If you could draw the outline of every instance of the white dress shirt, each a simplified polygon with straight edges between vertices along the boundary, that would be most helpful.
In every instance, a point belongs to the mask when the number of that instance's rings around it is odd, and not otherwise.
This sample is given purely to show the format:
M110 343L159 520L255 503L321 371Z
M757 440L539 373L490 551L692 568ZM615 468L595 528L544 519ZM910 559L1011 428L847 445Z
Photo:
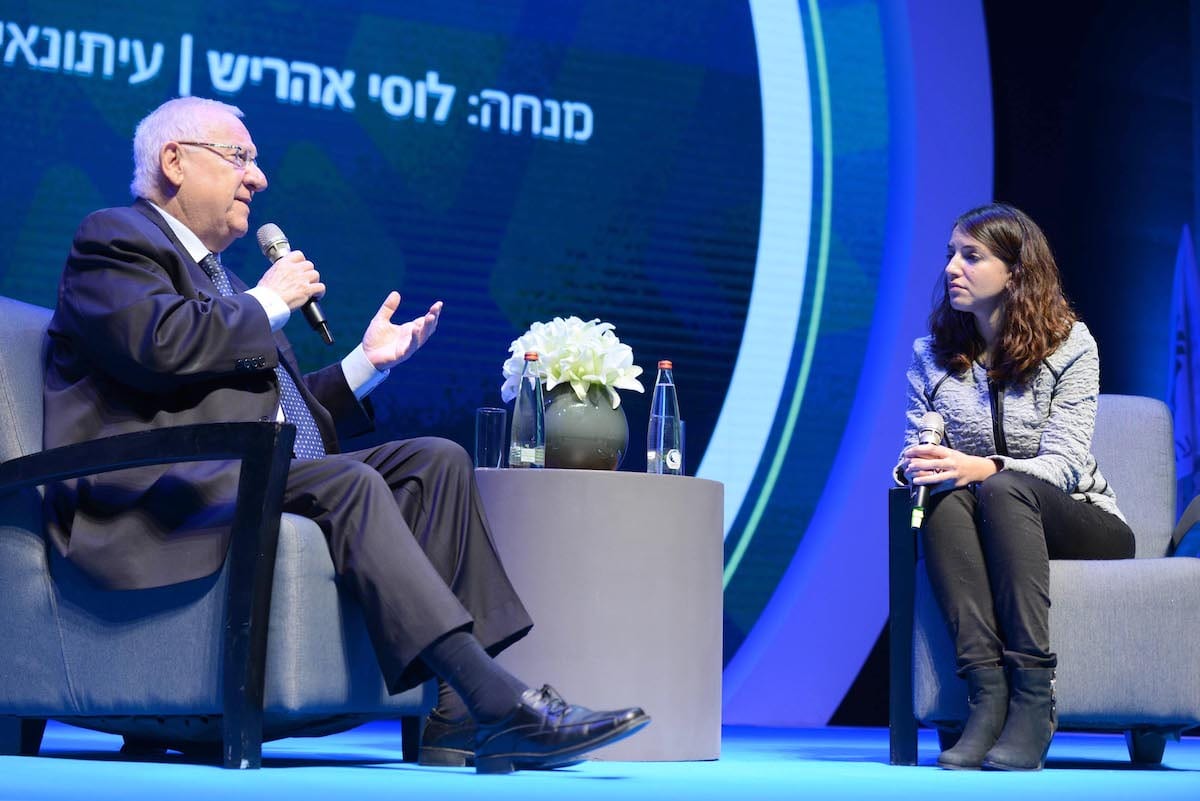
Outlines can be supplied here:
M380 371L367 359L361 343L342 360L341 367L348 384L360 401L388 377L390 370ZM289 319L291 312L286 303L278 294L268 287L254 286L243 293L252 297L261 305L273 331L281 330ZM197 264L210 252L195 234L180 221L152 202L147 201L163 218ZM282 407L277 412L277 420L284 421Z

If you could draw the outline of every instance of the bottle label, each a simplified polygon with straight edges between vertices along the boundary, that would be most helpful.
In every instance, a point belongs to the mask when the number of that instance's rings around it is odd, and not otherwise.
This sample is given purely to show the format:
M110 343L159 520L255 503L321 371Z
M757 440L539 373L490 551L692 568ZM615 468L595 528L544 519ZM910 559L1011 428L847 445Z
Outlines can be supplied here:
M681 468L682 464L682 453L677 449L671 449L666 452L664 460L667 467L672 470L677 470Z
M532 467L544 467L545 463L545 452L544 448L531 447L513 444L510 450L509 459L509 466L517 468Z

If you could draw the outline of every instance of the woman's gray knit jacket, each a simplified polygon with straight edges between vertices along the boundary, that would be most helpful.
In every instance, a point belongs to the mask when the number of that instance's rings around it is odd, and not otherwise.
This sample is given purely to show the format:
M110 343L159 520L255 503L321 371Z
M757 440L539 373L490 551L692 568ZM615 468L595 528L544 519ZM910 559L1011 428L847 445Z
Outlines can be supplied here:
M1023 472L1049 482L1082 502L1090 503L1125 520L1117 506L1115 494L1101 474L1091 449L1099 388L1099 363L1096 342L1083 322L1075 322L1068 338L1045 360L1029 382L996 393L1000 414L993 416L993 401L985 368L975 362L965 374L952 374L934 362L931 336L915 340L913 359L907 373L908 385L904 448L917 443L921 417L929 410L938 411L947 423L943 445L970 455L991 458L1001 463L1004 469ZM898 465L894 473L899 484L905 481Z

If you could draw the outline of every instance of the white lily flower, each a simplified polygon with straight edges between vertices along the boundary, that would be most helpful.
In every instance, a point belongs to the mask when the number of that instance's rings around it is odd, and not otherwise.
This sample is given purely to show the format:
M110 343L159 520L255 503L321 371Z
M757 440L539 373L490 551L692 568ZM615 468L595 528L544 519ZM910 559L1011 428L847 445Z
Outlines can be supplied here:
M510 356L502 366L503 382L500 394L506 402L515 397L524 363L524 352L534 351L539 354L541 379L547 392L564 383L569 384L579 399L584 401L591 386L604 387L614 410L621 404L617 389L644 392L644 387L637 377L644 371L633 363L632 350L615 336L613 325L596 319L585 322L580 317L572 316L565 319L557 317L547 323L535 322L528 331L510 344Z

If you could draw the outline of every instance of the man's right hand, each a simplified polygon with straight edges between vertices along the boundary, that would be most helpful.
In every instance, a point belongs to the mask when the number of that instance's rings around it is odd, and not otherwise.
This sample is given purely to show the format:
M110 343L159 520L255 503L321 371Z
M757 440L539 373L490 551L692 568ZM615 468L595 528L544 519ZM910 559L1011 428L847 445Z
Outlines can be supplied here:
M274 262L259 281L257 286L272 290L286 303L289 309L294 311L302 306L311 298L319 298L324 295L326 288L320 281L320 276L313 263L306 259L302 251L293 250Z

